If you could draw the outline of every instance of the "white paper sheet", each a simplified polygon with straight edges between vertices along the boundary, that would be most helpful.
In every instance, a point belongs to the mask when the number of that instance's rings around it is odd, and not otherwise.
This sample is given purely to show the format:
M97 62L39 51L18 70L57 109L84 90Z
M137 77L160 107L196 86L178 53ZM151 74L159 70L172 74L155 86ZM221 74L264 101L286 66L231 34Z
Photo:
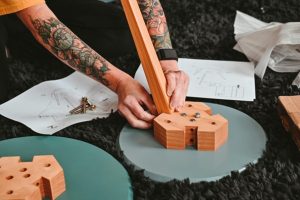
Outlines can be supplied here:
M87 121L97 118L107 117L111 112L116 110L118 100L116 94L111 91L103 85L78 72L75 72L67 77L59 80L42 82L9 101L1 105L0 106L0 114L6 117L24 124L36 132L43 134L52 134L66 127L76 123ZM79 114L73 115L69 114L69 111L78 106L83 96L88 97L89 101L98 107L93 111L88 111L84 114Z
M300 90L300 74L299 72L292 84L293 85L297 86Z
M270 23L266 23L261 21L241 12L237 11L234 26L235 40L236 38L237 43L234 49L243 53L248 57L248 59L256 64L255 73L262 79L267 67L269 67L277 72L295 72L300 71L300 22L291 22L283 24L274 22Z
M180 58L178 63L181 69L189 75L190 79L190 83L187 96L192 97L196 97L218 99L234 100L249 101L253 101L255 98L255 88L254 71L254 67L253 63L247 62L222 61L206 60L190 59ZM137 71L135 75L135 79L138 80L150 93L150 91L142 66L140 66Z

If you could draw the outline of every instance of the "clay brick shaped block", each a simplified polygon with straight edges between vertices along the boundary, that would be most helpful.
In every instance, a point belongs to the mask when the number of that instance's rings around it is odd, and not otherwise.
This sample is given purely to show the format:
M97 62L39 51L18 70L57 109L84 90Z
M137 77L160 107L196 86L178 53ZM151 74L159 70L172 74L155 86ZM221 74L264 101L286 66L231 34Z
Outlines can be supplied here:
M217 150L220 146L226 142L228 137L228 122L225 118L220 115L212 115L211 109L206 104L199 102L186 102L184 108L179 112L175 112L170 114L164 113L160 115L154 119L154 136L157 141L167 148L172 149L184 149L188 146L193 146L199 150L213 151Z
M0 200L41 200L46 197L50 198L52 200L56 199L60 195L65 191L65 180L63 170L53 155L48 155L46 156L34 156L33 161L31 162L21 162L20 157L0 157Z

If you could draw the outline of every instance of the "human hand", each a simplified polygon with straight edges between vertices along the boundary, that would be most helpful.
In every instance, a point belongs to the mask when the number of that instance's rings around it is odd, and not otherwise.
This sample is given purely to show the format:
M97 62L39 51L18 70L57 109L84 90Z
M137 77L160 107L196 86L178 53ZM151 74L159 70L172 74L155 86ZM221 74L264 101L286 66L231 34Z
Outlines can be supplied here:
M117 87L116 92L119 98L118 106L118 110L120 114L126 118L128 122L132 127L137 128L146 129L151 127L153 120L157 114L156 108L150 96L144 88L135 80L129 76L125 76L127 77L120 80ZM150 112L145 111L143 107L146 107Z
M170 98L170 107L175 109L175 111L179 111L181 107L185 106L184 105L189 83L189 78L187 74L179 69L176 60L161 60L160 63L167 81L167 94Z

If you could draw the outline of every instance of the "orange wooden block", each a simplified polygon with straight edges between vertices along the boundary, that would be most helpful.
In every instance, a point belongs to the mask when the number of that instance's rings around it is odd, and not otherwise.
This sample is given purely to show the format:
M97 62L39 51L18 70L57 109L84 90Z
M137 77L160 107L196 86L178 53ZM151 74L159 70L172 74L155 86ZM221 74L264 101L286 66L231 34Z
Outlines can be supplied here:
M63 170L59 164L56 160L54 156L50 155L45 156L34 156L33 161L31 162L20 162L20 157L0 157L0 200L41 200L46 197L50 198L52 200L56 199L60 195L66 190L65 184L65 180Z
M284 127L287 132L291 133L292 136L299 150L300 150L300 95L296 96L280 96L279 99L277 109L279 113L282 123Z
M220 115L212 115L210 107L203 103L197 102L186 102L185 106L180 112L176 112L169 114L164 113L160 115L154 119L154 136L161 144L167 148L174 149L184 149L188 146L193 146L199 150L216 150L223 144L227 141L228 135L228 122L225 118Z

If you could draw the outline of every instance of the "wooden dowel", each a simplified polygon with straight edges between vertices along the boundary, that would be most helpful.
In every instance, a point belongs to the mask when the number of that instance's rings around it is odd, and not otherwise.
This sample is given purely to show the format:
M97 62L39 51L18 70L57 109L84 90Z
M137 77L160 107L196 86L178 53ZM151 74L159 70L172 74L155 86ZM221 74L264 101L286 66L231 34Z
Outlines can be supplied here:
M172 113L173 111L168 104L170 100L166 92L166 80L155 50L145 23L137 1L138 0L121 0L122 4L134 41L140 59L153 97L154 102L156 106L158 113Z

